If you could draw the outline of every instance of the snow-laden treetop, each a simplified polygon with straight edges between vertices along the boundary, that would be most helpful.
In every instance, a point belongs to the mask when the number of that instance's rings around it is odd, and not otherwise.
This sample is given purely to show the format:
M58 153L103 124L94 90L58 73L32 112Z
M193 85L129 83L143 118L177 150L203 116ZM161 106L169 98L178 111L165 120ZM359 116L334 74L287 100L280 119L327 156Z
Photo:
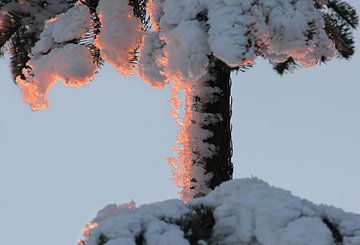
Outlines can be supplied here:
M346 58L353 54L354 48L351 30L359 23L354 9L345 2L338 0L159 0L140 1L128 0L31 1L2 1L0 5L0 30L4 30L0 35L0 46L14 34L23 39L27 38L26 34L34 29L41 30L46 19L44 32L32 38L36 41L28 47L20 42L10 42L12 55L25 62L12 66L15 70L21 68L16 80L22 91L25 100L35 111L48 106L47 95L56 80L62 80L65 84L78 86L85 84L94 77L96 68L92 63L91 55L96 63L101 57L126 75L136 72L146 81L156 87L162 87L172 81L195 81L207 73L209 66L209 57L216 57L232 68L245 68L254 64L257 56L265 58L281 73L295 63L305 67L310 67L333 58L337 53ZM153 29L147 32L143 25L146 21L145 5ZM18 24L24 27L21 31L10 29L9 24ZM23 57L17 56L20 50ZM139 64L136 70L134 63Z
M224 183L205 197L194 200L186 204L179 200L172 200L140 206L136 208L134 203L119 205L109 205L99 212L97 217L83 229L85 238L78 244L93 245L135 245L139 244L158 245L218 244L235 245L332 245L336 244L351 245L360 245L360 215L346 212L340 209L324 205L316 205L308 201L294 196L288 191L273 187L257 178L235 180Z
M149 11L155 32L145 37L145 54L152 54L151 58L145 59L146 63L140 62L143 79L160 83L166 81L178 79L185 80L197 80L208 71L209 55L214 55L232 68L245 67L254 64L257 56L261 56L267 59L272 63L282 63L291 58L305 67L313 66L321 60L327 60L333 58L335 54L335 44L325 32L325 22L321 10L315 5L313 0L301 0L297 1L283 0L187 0L181 1L171 0L157 1L153 0ZM164 45L160 52L148 51L147 47L158 50L160 44ZM159 76L152 76L154 70L159 71ZM152 60L153 66L148 66Z

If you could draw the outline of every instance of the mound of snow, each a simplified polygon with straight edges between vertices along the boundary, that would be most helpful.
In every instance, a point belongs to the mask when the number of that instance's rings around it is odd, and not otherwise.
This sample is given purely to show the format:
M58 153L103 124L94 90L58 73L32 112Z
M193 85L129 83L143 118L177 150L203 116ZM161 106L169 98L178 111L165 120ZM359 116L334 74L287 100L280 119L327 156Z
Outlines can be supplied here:
M122 205L110 205L103 209L93 221L84 228L84 238L78 244L93 245L135 245L139 244L160 245L217 244L292 245L332 245L336 244L353 245L360 245L360 215L346 212L340 209L324 205L316 205L306 200L293 196L290 192L274 187L256 178L229 181L221 185L205 197L194 200L186 204L179 200L172 200L135 207L134 203Z

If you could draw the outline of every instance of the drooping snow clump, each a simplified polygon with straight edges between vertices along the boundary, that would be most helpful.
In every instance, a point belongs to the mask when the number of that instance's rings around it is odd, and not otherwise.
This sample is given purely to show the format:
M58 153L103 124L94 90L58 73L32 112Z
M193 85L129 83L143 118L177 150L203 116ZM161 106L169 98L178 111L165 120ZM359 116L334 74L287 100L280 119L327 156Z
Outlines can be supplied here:
M324 205L316 205L306 200L293 196L287 191L273 187L258 179L242 179L227 182L218 187L206 197L197 199L185 204L178 200L173 200L141 206L136 209L133 205L123 206L111 205L101 211L91 224L91 229L87 229L86 237L78 244L93 245L103 244L110 245L125 245L142 244L160 245L221 244L229 245L234 244L239 245L243 244L284 245L294 244L299 245L331 245L335 244L354 245L360 245L360 215L345 212L340 209Z
M66 85L78 87L85 85L90 81L95 74L96 66L92 61L92 57L89 51L86 47L73 44L67 44L67 45L54 49L48 55L42 55L30 60L28 63L29 68L24 73L26 80L21 79L21 77L16 78L21 91L24 101L30 105L33 111L37 111L46 107L50 104L47 96L53 86L58 79Z
M134 64L129 61L136 55L135 53L140 46L144 35L143 27L139 18L135 17L133 14L133 7L129 6L129 1L119 0L101 0L97 9L99 14L102 27L99 36L97 37L96 44L100 49L104 60L111 64L121 73L125 75L131 75L134 71Z
M57 80L62 81L65 85L76 86L86 85L95 76L96 67L90 52L87 47L75 44L73 41L85 35L91 27L91 17L88 7L84 5L80 5L70 9L65 13L48 22L44 30L40 35L40 39L33 48L31 57L23 71L24 77L18 76L16 80L21 90L24 101L30 105L33 111L36 111L48 107L49 103L47 96L53 86Z

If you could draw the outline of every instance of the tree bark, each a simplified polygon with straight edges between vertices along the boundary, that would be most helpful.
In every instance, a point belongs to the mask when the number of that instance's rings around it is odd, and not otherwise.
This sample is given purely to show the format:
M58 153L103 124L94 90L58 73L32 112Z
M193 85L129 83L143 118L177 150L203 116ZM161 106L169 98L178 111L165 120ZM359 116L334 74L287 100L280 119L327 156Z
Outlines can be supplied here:
M231 128L231 80L230 76L231 70L225 63L211 55L208 75L193 84L192 98L193 100L192 108L193 114L192 128L190 136L193 148L193 170L191 182L191 188L193 192L193 197L196 198L204 196L217 186L226 181L232 179L233 171L233 165L231 161L232 153ZM202 169L204 176L199 176L199 169ZM200 136L206 134L205 138Z

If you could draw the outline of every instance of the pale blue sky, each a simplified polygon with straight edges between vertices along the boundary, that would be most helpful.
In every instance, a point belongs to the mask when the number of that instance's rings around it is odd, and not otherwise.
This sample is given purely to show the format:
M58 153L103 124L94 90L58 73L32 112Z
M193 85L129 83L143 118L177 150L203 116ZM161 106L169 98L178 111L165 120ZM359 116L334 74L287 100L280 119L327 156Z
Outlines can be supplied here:
M106 66L89 86L80 89L70 88L57 84L51 94L52 107L37 113L31 113L29 107L22 102L18 88L11 82L7 60L0 60L0 225L1 243L9 245L32 244L45 245L50 243L54 245L75 244L81 234L79 229L106 204L127 202L132 199L139 204L177 197L177 190L170 181L171 175L170 169L165 160L171 153L170 148L175 142L176 131L175 122L168 116L170 89L154 90L135 77L125 78L115 72L110 66ZM261 61L254 69L233 76L233 129L235 178L256 176L314 202L331 204L349 211L360 212L360 78L360 57L359 53L349 62L340 60L312 69L303 69L282 77L276 75L266 63ZM352 1L359 11L360 4ZM357 40L360 40L360 34L357 30Z

